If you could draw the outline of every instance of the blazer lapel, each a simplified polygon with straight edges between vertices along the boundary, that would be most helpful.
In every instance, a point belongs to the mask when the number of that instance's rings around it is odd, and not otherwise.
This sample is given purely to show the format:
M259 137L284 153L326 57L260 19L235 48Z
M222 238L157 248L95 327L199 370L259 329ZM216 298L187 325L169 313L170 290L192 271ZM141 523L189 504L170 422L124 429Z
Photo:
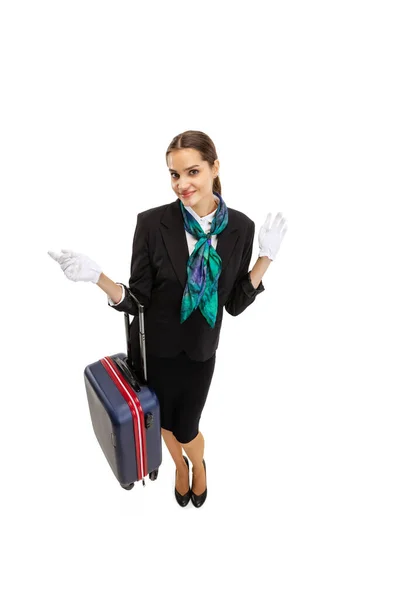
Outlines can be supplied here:
M186 270L189 254L183 218L179 204L180 200L179 198L174 202L170 203L165 211L161 220L161 233L174 270L183 288L185 288L187 278L187 274ZM239 237L239 229L231 223L228 207L228 222L227 226L217 237L217 245L216 250L222 261L222 272L227 265L233 253L237 241Z

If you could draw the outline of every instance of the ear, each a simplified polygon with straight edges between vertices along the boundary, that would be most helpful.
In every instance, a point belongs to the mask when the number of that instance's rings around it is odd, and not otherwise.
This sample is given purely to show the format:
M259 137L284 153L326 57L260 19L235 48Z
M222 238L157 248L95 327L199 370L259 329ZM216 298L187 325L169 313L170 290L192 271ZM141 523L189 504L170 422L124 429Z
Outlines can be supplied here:
M214 162L213 169L213 173L214 177L219 173L220 167L220 163L218 159L217 158Z

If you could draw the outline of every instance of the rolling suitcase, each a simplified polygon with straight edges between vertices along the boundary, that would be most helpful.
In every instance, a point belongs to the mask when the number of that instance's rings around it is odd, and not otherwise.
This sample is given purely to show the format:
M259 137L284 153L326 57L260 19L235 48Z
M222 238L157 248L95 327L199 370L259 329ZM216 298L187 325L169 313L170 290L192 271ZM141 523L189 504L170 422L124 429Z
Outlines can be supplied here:
M141 480L145 486L144 478L148 475L151 480L156 480L158 473L158 469L162 461L160 410L158 399L153 389L146 385L147 375L144 324L144 307L125 285L125 289L139 306L139 334L141 363L141 375L133 363L130 345L129 324L129 314L124 312L127 344L127 354L120 353L105 357L87 366L84 371L84 379L92 424L95 434L111 468L122 487L127 490L132 489L134 483Z

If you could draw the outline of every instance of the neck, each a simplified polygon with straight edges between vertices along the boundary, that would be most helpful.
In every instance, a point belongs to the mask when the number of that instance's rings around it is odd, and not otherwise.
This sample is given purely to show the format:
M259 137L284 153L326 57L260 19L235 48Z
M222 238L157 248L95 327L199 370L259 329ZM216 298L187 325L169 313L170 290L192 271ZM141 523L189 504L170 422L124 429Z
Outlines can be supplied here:
M194 206L192 208L196 213L201 218L211 213L217 208L219 201L213 194L212 197L208 197L204 198L200 201Z

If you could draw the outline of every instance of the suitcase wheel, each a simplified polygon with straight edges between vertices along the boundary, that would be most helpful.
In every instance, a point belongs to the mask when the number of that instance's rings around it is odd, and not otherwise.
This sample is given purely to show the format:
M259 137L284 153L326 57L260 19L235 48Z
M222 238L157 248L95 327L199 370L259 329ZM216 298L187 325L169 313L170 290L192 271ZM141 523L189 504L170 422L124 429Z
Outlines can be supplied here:
M134 483L131 483L127 484L120 484L123 489L130 490L134 487Z
M157 469L153 471L149 474L150 481L151 480L153 481L157 479L158 473L158 469Z

